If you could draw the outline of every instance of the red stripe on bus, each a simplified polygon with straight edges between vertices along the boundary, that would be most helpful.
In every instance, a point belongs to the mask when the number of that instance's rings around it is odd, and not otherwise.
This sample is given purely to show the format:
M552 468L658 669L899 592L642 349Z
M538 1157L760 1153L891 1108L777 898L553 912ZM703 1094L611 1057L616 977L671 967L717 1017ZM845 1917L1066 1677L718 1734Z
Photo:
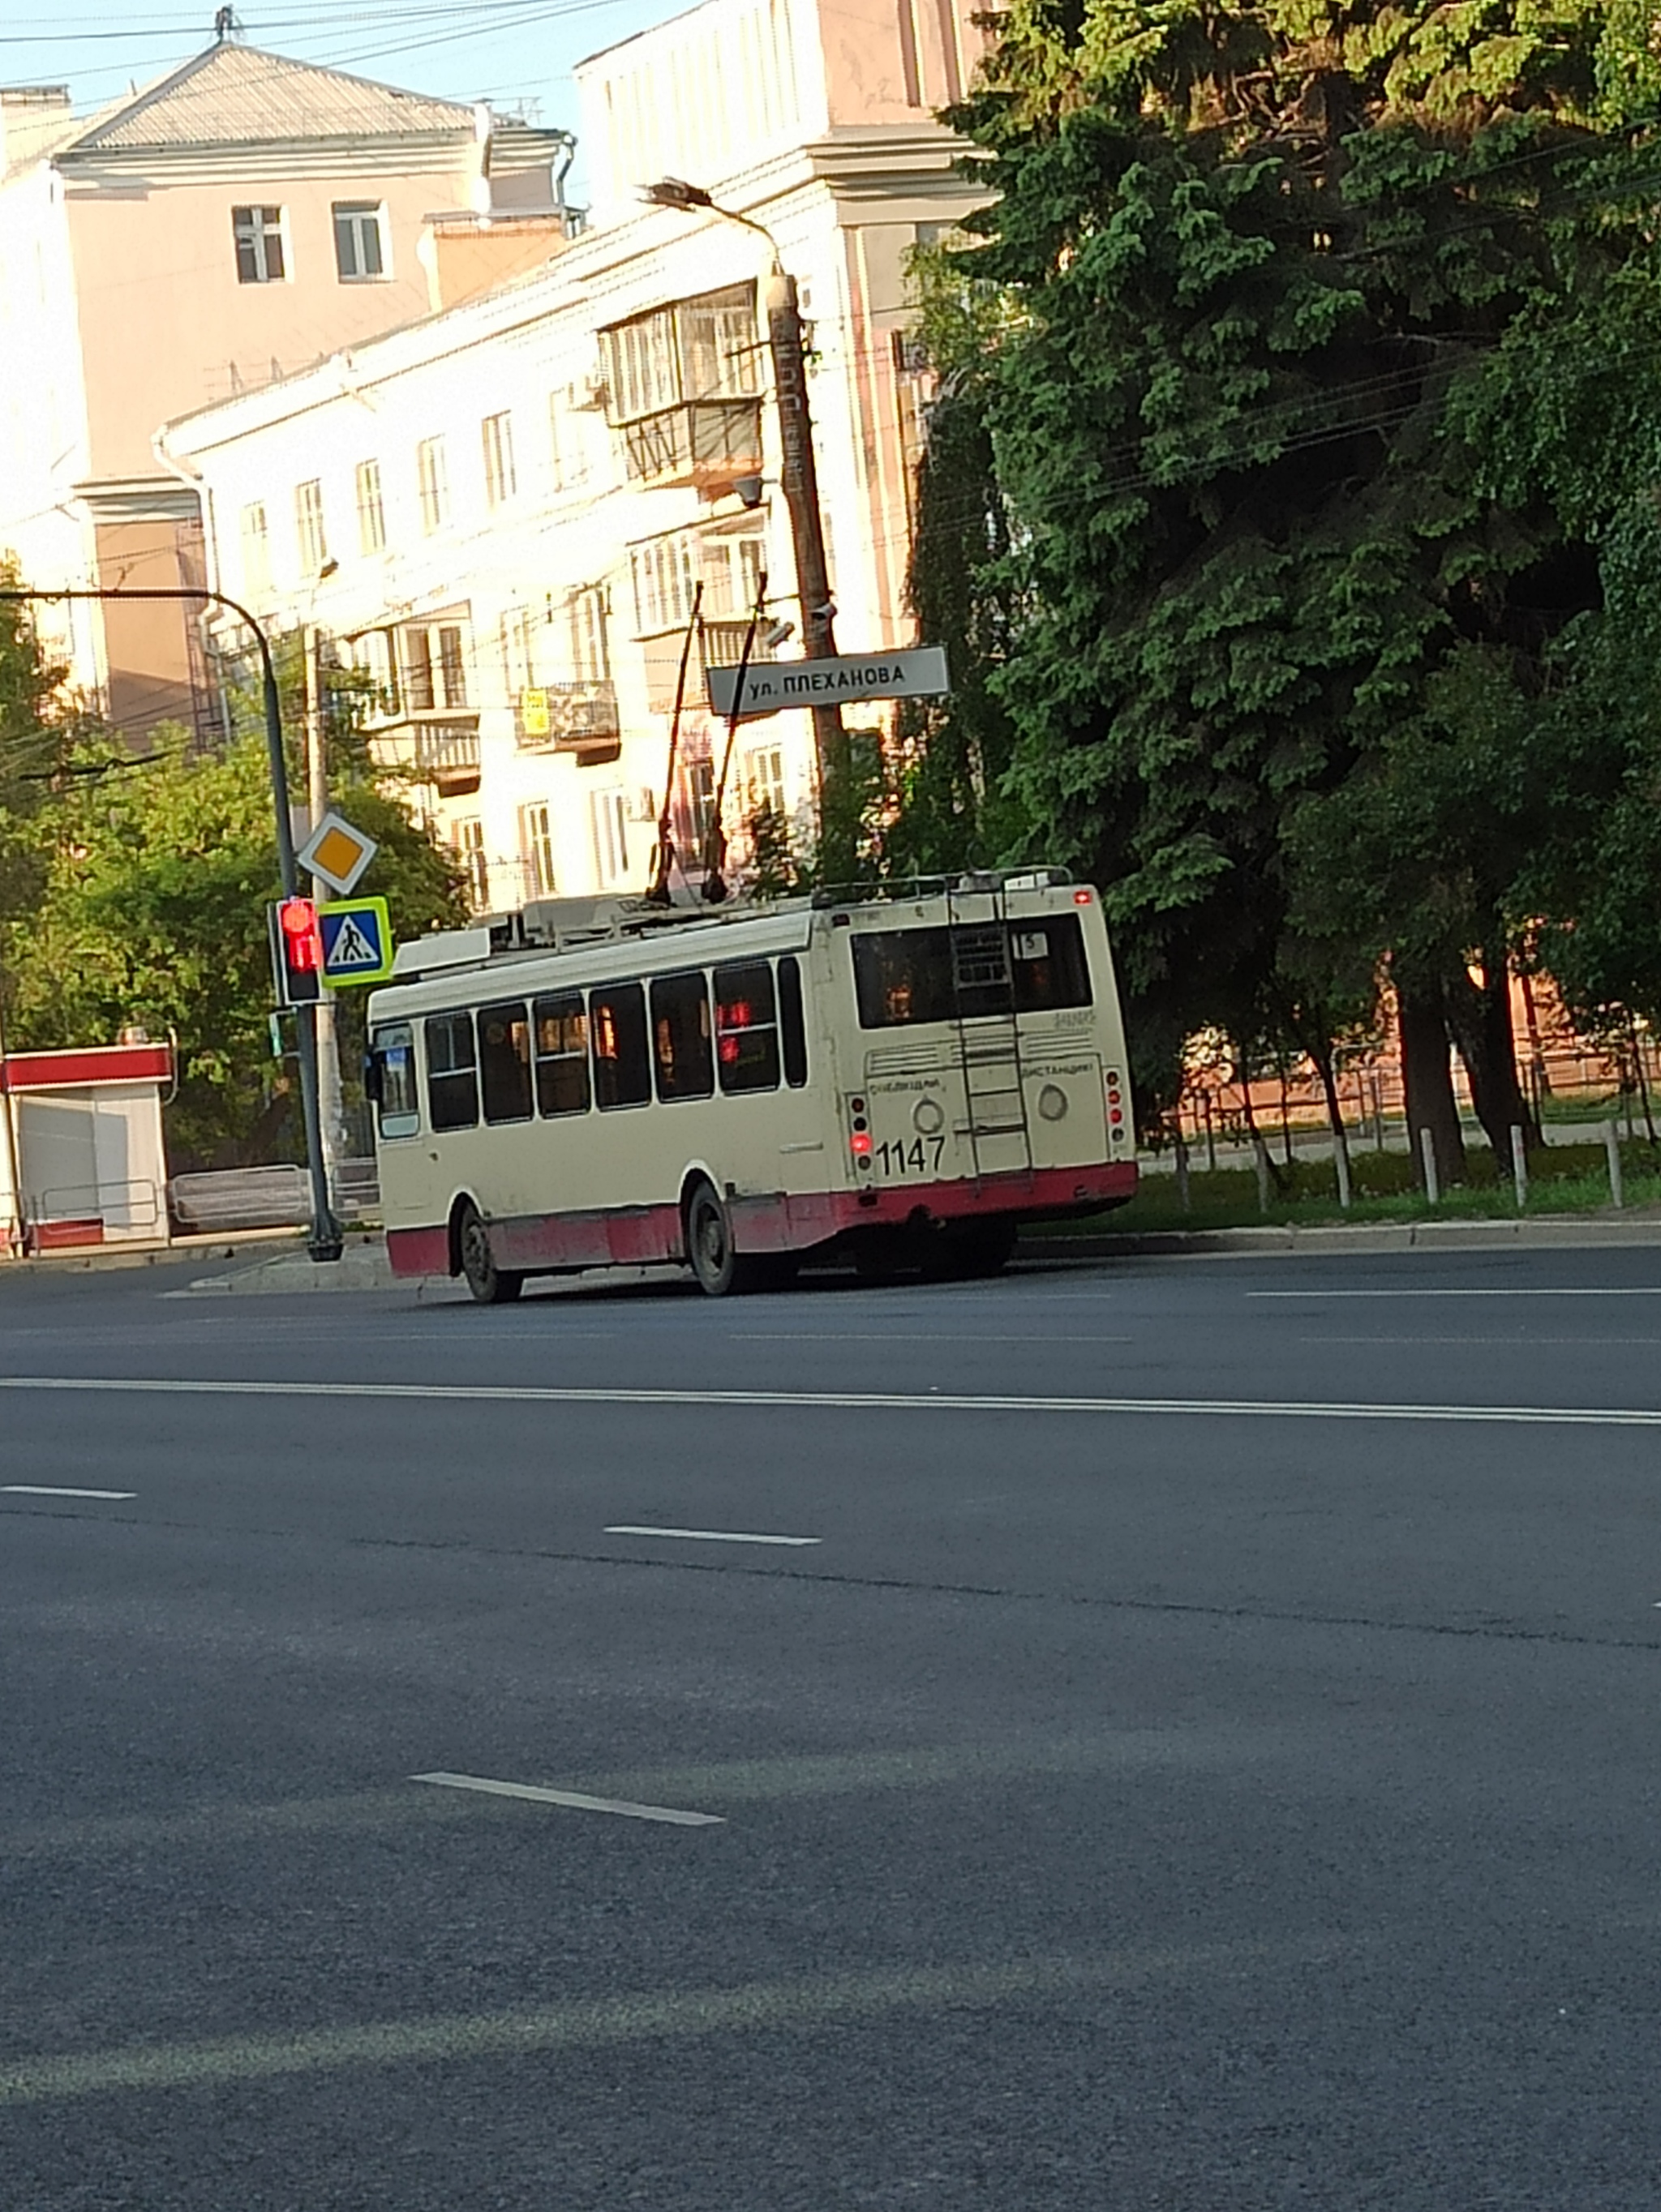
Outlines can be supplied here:
M972 1181L881 1185L861 1190L739 1198L728 1201L737 1248L746 1252L806 1251L856 1228L902 1224L919 1214L940 1220L1005 1214L1043 1217L1129 1200L1137 1189L1137 1165L1128 1162L1001 1175ZM676 1261L684 1257L679 1206L662 1206L557 1212L496 1219L490 1223L491 1251L499 1267L521 1272ZM405 1277L451 1273L449 1229L439 1225L388 1231L386 1242L392 1271Z

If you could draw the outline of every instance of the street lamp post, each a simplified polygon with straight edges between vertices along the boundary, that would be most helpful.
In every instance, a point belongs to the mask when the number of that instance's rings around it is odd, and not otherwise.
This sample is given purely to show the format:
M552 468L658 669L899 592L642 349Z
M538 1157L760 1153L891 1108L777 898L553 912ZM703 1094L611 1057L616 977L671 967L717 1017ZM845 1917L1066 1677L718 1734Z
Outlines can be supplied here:
M764 300L781 439L781 481L790 522L806 658L828 658L835 653L834 615L814 452L803 331L796 279L784 270L776 241L763 224L715 203L707 190L682 179L665 178L644 189L648 203L685 213L705 212L751 230L765 240L772 258ZM821 859L824 873L832 883L852 879L856 867L856 825L850 808L851 757L840 705L816 703L812 710L819 797Z
M0 600L33 603L121 600L210 603L227 608L246 624L255 641L261 663L263 709L271 785L281 885L285 899L299 895L299 873L294 841L277 681L268 641L259 623L245 607L222 593L205 587L121 587L47 590L0 588ZM307 1248L314 1262L340 1260L344 1241L330 1203L319 1115L316 1006L304 1004L295 1010L302 1111L312 1204L312 1220Z

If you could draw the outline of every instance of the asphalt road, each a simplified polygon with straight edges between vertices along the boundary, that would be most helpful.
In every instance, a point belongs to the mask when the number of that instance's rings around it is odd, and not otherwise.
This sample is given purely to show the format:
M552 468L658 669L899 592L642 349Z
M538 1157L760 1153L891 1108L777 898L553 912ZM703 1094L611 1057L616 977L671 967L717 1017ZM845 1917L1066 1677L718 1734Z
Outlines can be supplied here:
M258 1298L177 1296L185 1271L0 1280L0 2195L3 2212L830 2211L846 2207L1649 2212L1661 2200L1657 1744L1661 1661L1661 1250L1086 1264L955 1288L820 1286L715 1304L678 1287L553 1294L492 1311L382 1296ZM435 1774L561 1794L516 1797L414 1778Z

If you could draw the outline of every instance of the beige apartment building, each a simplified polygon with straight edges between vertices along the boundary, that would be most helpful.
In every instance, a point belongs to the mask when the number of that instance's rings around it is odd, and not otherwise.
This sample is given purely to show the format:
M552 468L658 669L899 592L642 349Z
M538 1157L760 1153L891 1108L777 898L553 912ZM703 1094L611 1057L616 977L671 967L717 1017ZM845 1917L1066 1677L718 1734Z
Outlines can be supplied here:
M564 224L558 184L571 149L568 134L538 131L468 105L417 95L224 41L92 117L75 117L64 87L0 88L0 543L33 586L173 588L205 580L198 493L157 459L153 434L167 418L257 387L429 311L434 233L494 214L498 258L527 233L541 257ZM198 621L177 607L137 602L42 611L42 633L62 649L82 692L137 738L163 716L199 714L208 701Z
M579 69L579 127L594 195L588 222L532 273L478 293L463 222L441 266L445 311L169 424L156 449L203 491L214 575L275 628L308 626L375 678L381 750L414 773L427 811L463 856L481 909L538 896L642 889L666 781L677 674L695 605L701 608L669 800L688 884L722 777L731 833L764 800L807 834L814 792L811 721L801 710L743 724L729 763L726 727L706 709L705 665L734 662L762 577L768 617L757 650L790 658L802 634L762 304L774 246L799 284L812 342L811 399L840 648L858 653L912 641L904 586L925 381L911 344L908 256L977 204L958 142L932 112L962 89L979 44L968 0L878 0L855 10L822 0L709 0ZM642 204L641 187L668 173L694 181L756 228Z

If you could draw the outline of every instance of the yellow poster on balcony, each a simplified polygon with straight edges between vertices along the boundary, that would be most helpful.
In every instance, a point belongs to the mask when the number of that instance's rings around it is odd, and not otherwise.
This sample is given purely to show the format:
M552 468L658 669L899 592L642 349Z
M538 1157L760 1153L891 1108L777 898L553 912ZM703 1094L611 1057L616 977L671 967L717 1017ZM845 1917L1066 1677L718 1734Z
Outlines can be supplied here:
M529 737L546 737L550 732L551 726L548 695L545 688L531 688L521 691L520 704L520 720L524 734Z

